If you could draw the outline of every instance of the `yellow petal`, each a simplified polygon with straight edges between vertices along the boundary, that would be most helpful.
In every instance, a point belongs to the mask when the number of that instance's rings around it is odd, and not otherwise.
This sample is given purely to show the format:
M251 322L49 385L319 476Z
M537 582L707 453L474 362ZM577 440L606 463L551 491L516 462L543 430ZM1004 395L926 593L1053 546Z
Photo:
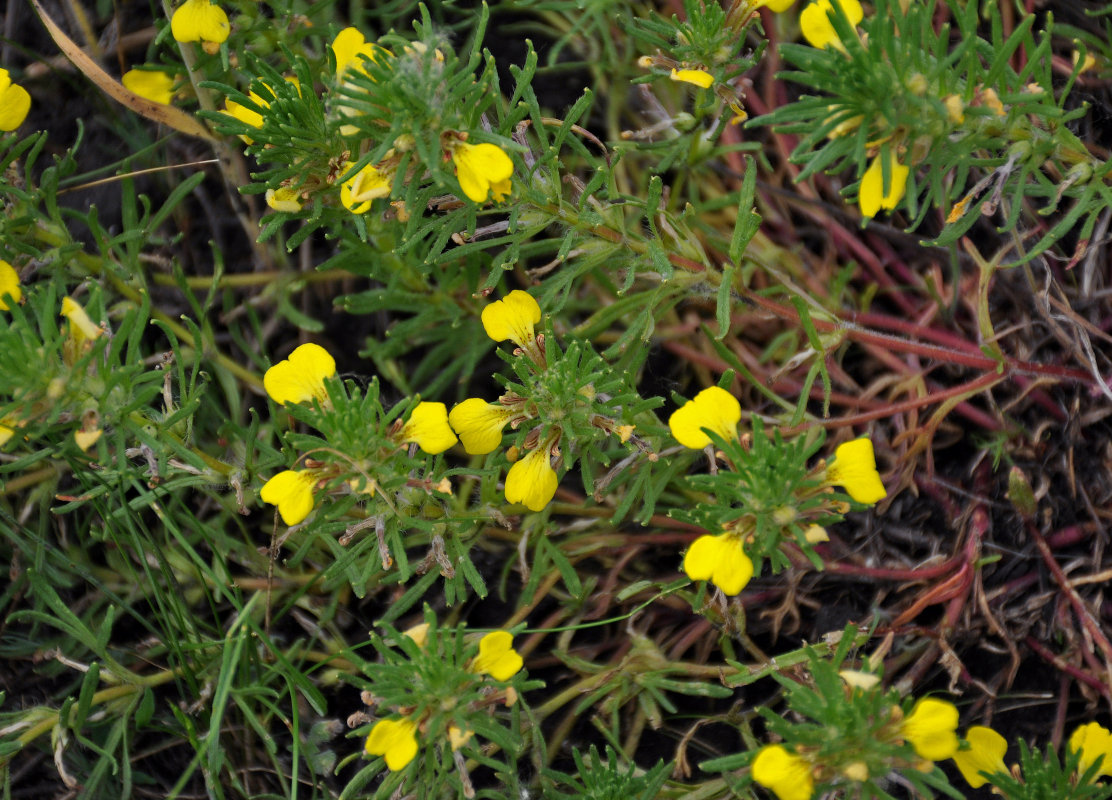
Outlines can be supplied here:
M21 86L11 82L7 70L3 70L3 78L0 82L0 131L6 132L15 130L23 123L29 112L31 101L29 93Z
M494 631L483 636L479 645L479 653L472 666L473 671L482 674L487 674L499 681L507 681L523 667L523 659L512 647L513 636L508 631Z
M558 478L551 466L547 448L531 450L523 459L514 463L508 472L505 481L505 495L507 502L523 504L532 511L542 511L552 499L558 486Z
M449 425L447 409L444 403L436 402L421 402L416 406L401 432L401 440L405 442L415 442L424 452L435 455L443 452L454 445L458 439Z
M70 324L70 334L79 347L86 341L93 341L101 335L102 329L92 321L82 306L68 296L63 298L61 309L61 315L67 318Z
M4 424L0 424L0 447L7 443L14 435L15 431L14 429Z
M1078 727L1070 737L1068 745L1070 750L1080 752L1079 772L1083 774L1097 761L1098 757L1102 757L1096 776L1112 776L1112 733L1098 723L1092 722Z
M683 565L685 573L693 580L710 580L727 595L735 595L741 592L753 575L753 565L740 542L732 535L704 535L695 540L686 552Z
M416 736L417 723L407 718L397 720L389 719L380 720L372 729L365 744L365 749L368 754L384 756L388 768L393 771L398 771L410 763L416 755L418 747Z
M830 15L833 11L832 0L815 0L802 11L800 17L801 30L808 43L817 49L832 46L842 47L841 42L830 20ZM856 26L863 18L863 10L858 0L836 0L842 9L852 26Z
M762 6L767 8L776 13L782 13L792 6L795 0L759 0L758 7Z
M489 337L498 343L508 339L516 343L520 347L525 347L535 339L534 326L541 320L541 310L536 300L526 292L521 290L513 290L502 300L488 304L483 310L481 318L485 330Z
M959 742L956 732L959 717L957 709L951 703L933 698L925 698L918 701L911 712L903 722L902 731L904 738L911 743L917 754L922 758L932 761L938 761L953 757L958 750Z
M97 442L104 432L101 428L96 430L88 431L79 430L74 432L74 439L79 448L84 452Z
M972 788L979 788L989 781L982 772L990 775L999 773L1009 774L1003 759L1007 749L1007 742L1001 735L990 728L982 726L971 726L965 735L970 748L954 753L953 758L962 775Z
M873 673L855 670L841 670L838 675L845 681L848 686L866 691L875 687L880 681L880 677Z
M457 751L467 743L475 733L471 730L462 731L458 726L450 725L448 729L449 742L452 750Z
M372 164L367 164L357 173L341 184L341 203L352 213L361 214L370 209L372 200L390 195L391 187L390 180ZM344 169L349 169L352 165L350 161Z
M504 406L487 402L479 398L470 398L453 407L448 416L448 421L459 437L467 453L474 455L490 453L502 443L502 431L507 422L517 412Z
M859 207L863 216L872 218L881 210L894 210L905 194L909 168L899 163L889 150L889 187L887 193L883 189L883 168L880 155L873 159L862 178L859 188Z
M174 13L171 20L171 33L177 42L206 42L223 43L231 32L228 18L223 9L208 0L186 0Z
M503 149L492 143L471 144L459 143L452 152L452 157L457 169L457 177L464 194L473 201L479 203L486 201L493 187L497 185L500 190L505 189L504 183L511 178L513 171L513 161Z
M377 62L379 53L388 53L390 52L372 43L367 43L364 34L354 27L347 27L339 32L331 45L336 61L336 78L342 78L345 72L350 69L356 69L366 75L364 57Z
M125 87L134 93L153 102L164 104L170 104L173 98L174 80L172 76L165 72L157 70L146 70L130 69L122 75L121 81Z
M424 649L428 639L430 624L426 622L415 625L403 632L403 635L413 640L420 649Z
M335 375L335 362L332 356L323 348L316 344L308 343L300 346L294 350L288 358L271 367L264 375L264 387L269 395L276 403L283 404L289 402L298 403L310 401L314 398L323 403L328 397L323 383L324 379Z
M754 781L774 792L780 800L810 800L814 786L810 763L798 755L790 753L781 745L771 745L762 748L753 762L751 772Z
M707 71L700 69L672 69L670 74L671 80L676 81L690 83L704 89L711 87L714 82L713 76Z
M692 400L673 413L669 419L669 426L674 437L684 446L693 449L702 449L712 442L702 429L707 428L726 440L731 441L737 439L737 424L742 416L739 402L728 392L718 387L712 387L702 391Z
M275 211L290 213L295 213L301 210L302 206L300 194L298 190L291 187L281 187L276 190L272 189L268 189L265 196L268 206Z
M859 438L839 445L835 452L835 461L827 468L826 479L830 484L842 486L854 501L866 504L873 504L886 497L886 492L876 467L873 445L868 438Z
M19 276L17 272L7 261L0 259L0 310L8 310L9 306L4 297L9 296L12 301L16 303L20 302L22 298L22 293L19 280Z
M313 491L317 482L315 476L307 471L286 470L270 478L260 490L260 497L264 502L277 506L280 515L286 525L293 526L305 520L313 509L314 505Z

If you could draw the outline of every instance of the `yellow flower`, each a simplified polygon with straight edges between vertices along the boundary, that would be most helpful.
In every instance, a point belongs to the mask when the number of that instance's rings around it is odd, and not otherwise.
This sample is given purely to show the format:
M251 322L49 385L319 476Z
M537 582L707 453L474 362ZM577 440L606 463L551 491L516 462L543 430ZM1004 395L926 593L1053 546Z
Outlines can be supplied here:
M367 211L371 206L371 201L378 198L389 196L391 189L391 183L388 177L372 164L368 164L341 184L341 202L348 210L355 214L361 214ZM349 161L345 166L345 172L354 165Z
M499 404L487 402L479 398L470 398L453 407L448 416L448 421L459 437L467 453L474 455L490 453L502 442L502 431L505 425L517 412Z
M499 681L507 681L523 667L523 658L512 647L513 636L509 632L499 630L484 635L479 644L479 653L472 665L472 671L482 674L487 674Z
M858 191L858 203L862 215L871 219L881 210L894 210L905 194L909 168L901 164L889 150L888 166L889 178L889 187L887 193L883 189L883 168L880 155L873 159L862 178Z
M230 32L229 20L223 9L208 0L187 0L174 11L171 21L171 33L177 42L211 42L219 44L226 40Z
M535 339L534 326L540 322L541 310L536 300L526 292L521 290L513 290L502 300L491 303L484 308L481 317L482 323L488 336L496 342L500 342L509 339L523 349L532 345Z
M493 191L495 201L500 201L510 193L513 162L507 153L496 144L484 143L474 145L462 142L456 145L452 152L452 157L457 169L457 177L464 194L474 202L481 203L487 201L489 195Z
M364 57L376 62L378 54L388 52L374 44L366 42L364 34L354 27L347 27L338 33L331 45L336 61L336 78L342 78L347 69L354 68L365 74Z
M68 296L63 299L61 307L61 315L67 318L70 324L70 335L79 350L85 342L94 340L100 336L103 331L100 326L94 323L82 306Z
M789 752L780 744L763 747L753 762L751 772L754 781L774 792L780 800L810 800L814 787L812 772L809 762L800 756Z
M150 101L163 104L170 104L174 94L174 78L167 73L159 70L148 70L130 69L122 75L121 82L130 91Z
M4 424L0 424L0 448L9 441L15 433L14 429Z
M713 76L707 71L700 69L683 69L679 70L672 68L670 76L673 81L684 82L692 84L700 87L706 89L712 86L714 82Z
M103 433L102 429L96 429L87 431L83 430L74 431L74 438L75 442L80 449L85 452L99 440Z
M0 131L13 131L23 123L29 112L31 101L29 93L21 86L12 82L8 70L0 68Z
M969 748L955 753L953 759L963 776L972 788L976 789L988 782L983 772L989 775L1000 773L1007 774L1008 771L1003 759L1007 749L1007 742L1002 736L990 728L982 726L971 726L964 736L969 744Z
M279 513L285 524L291 526L300 523L310 514L314 506L313 492L316 486L317 479L313 473L306 471L285 470L270 478L260 490L260 497L264 502L277 506Z
M737 424L741 418L741 410L739 402L728 392L718 387L711 387L698 393L694 399L688 402L669 417L669 426L674 437L684 446L693 449L701 449L712 443L703 429L709 429L724 440L735 440L737 436Z
M872 505L887 496L876 466L874 451L871 440L863 437L846 442L836 447L835 460L826 470L826 481L831 484L842 486L854 501Z
M541 511L552 499L558 485L557 475L551 466L547 447L542 447L531 451L512 465L506 476L504 492L507 502L523 504L532 511Z
M275 211L291 213L295 213L301 210L302 206L299 190L290 187L281 187L277 189L267 189L265 196L268 206Z
M833 2L837 2L852 26L859 24L864 16L862 7L859 0L815 0L801 11L800 20L801 30L808 43L817 48L825 48L830 46L841 47L841 41L830 20L830 15L834 13Z
M916 703L912 711L902 723L902 735L911 744L920 758L932 761L938 761L953 757L958 752L959 740L956 733L959 716L956 707L951 703L933 698L923 698Z
M693 580L710 580L727 595L735 595L741 592L751 578L754 570L752 562L744 551L742 544L733 534L705 535L695 540L686 552L683 565L685 573Z
M427 643L430 624L426 622L415 625L403 632L403 635L415 642L418 648L423 649Z
M1083 774L1101 757L1101 762L1094 777L1105 776L1112 776L1112 733L1098 723L1092 722L1078 727L1071 736L1068 743L1069 750L1080 752L1079 772Z
M315 399L323 403L328 399L323 380L335 375L335 362L332 356L323 348L316 344L308 343L300 346L293 351L288 358L270 367L264 375L264 387L273 401L280 404L305 402Z
M19 276L16 270L6 260L0 259L0 310L9 310L9 306L5 300L5 296L10 296L11 300L16 303L20 302L22 298L22 293L19 281Z
M407 718L397 719L381 719L372 729L365 743L365 750L369 755L384 756L387 767L395 772L408 765L417 754L418 745L416 737L417 723Z
M766 7L776 13L782 13L792 6L795 0L757 0L756 7Z
M448 729L448 735L450 744L452 751L457 751L461 748L473 737L474 733L472 730L463 731L458 726L450 725Z
M444 403L436 402L420 402L414 409L409 419L401 430L401 441L417 443L424 452L435 455L443 452L455 444L457 439L449 424L447 410Z

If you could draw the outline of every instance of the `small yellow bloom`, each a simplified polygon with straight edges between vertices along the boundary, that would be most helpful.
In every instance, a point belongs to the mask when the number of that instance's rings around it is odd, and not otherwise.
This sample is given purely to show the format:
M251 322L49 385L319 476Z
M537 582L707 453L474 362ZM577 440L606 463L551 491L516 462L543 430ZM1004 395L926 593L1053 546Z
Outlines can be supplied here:
M873 673L863 671L846 669L839 672L839 676L843 679L848 686L865 691L872 690L880 681L880 677Z
M670 76L673 81L684 82L692 84L704 89L710 88L714 82L713 76L707 71L700 69L683 69L679 70L672 68Z
M355 214L361 214L370 209L372 200L390 195L391 183L388 177L372 164L368 164L341 184L341 202L348 210ZM354 165L350 162L345 166L345 170L349 169Z
M712 442L703 429L709 429L723 439L729 441L737 439L737 425L741 418L741 410L739 402L727 391L718 387L711 387L702 391L671 415L668 423L673 436L684 446L693 449L702 449Z
M474 455L490 453L498 447L502 440L502 430L511 417L516 413L513 409L494 403L489 403L479 398L470 398L453 407L448 416L448 421L457 434L467 453Z
M881 210L894 210L905 194L909 168L901 164L889 150L889 187L887 193L883 189L883 169L880 156L873 159L862 178L858 191L859 208L863 216L871 219Z
M436 402L420 402L414 409L409 419L401 430L401 442L415 442L424 452L435 455L443 452L451 447L458 441L449 424L447 409L444 403Z
M309 343L301 345L292 352L288 358L270 367L264 375L264 387L270 397L278 404L306 402L315 399L322 403L328 399L323 380L335 375L335 362L332 356L323 348L315 344Z
M488 336L497 343L509 339L522 348L530 347L535 339L534 326L540 322L541 310L536 300L526 292L521 290L513 290L502 300L491 303L484 308L481 317L482 323Z
M275 211L290 213L295 213L301 210L302 206L300 193L297 189L290 187L279 187L277 190L273 189L267 189L265 196L268 206Z
M741 542L736 536L729 534L720 535L704 535L695 540L685 554L683 566L685 573L693 580L708 580L712 582L727 595L736 595L742 591L753 575L753 563L746 554Z
M93 322L82 306L68 296L63 299L61 307L61 315L67 318L70 324L70 335L79 353L86 343L93 341L103 333L102 328Z
M15 430L7 425L0 423L0 448L5 444L14 436Z
M23 123L29 112L31 101L29 93L21 86L12 82L8 70L0 68L0 131L13 131Z
M408 765L416 757L418 746L416 737L417 723L407 718L397 719L381 719L372 729L365 743L365 750L369 755L384 756L387 767L393 771L398 771Z
M448 735L451 748L453 751L457 751L461 748L471 739L474 734L472 730L462 731L458 726L450 725L448 729Z
M223 9L208 0L187 0L174 11L171 21L171 33L177 42L211 42L219 44L227 39L230 32L229 20Z
M79 430L74 432L74 440L78 447L84 452L96 443L103 434L103 430L98 428L90 431Z
M270 478L260 490L260 497L264 502L277 506L280 515L286 525L291 526L300 523L310 514L314 506L313 494L317 481L313 473L306 471L285 470Z
M754 781L774 792L780 800L810 800L815 789L810 762L800 756L789 752L781 745L777 744L763 747L753 762L751 772Z
M463 192L472 202L481 203L487 201L489 196L493 191L495 201L500 201L511 192L511 178L513 171L513 161L505 151L495 144L483 143L474 145L462 142L456 145L452 152L452 157L457 170L457 177Z
M423 649L427 643L430 626L428 622L415 625L403 632L403 635L409 638L415 642L418 648Z
M542 511L552 499L558 486L557 474L551 467L548 449L543 447L531 451L512 465L506 476L504 492L507 502L523 504L532 511Z
M244 105L232 100L226 99L224 112L239 121L253 128L261 128L265 119L262 114ZM254 91L249 91L248 96L258 106L265 109L270 107L270 102ZM294 77L285 77L286 81L298 87L299 95L300 91L299 81ZM253 139L249 136L241 134L240 138L247 144L253 144ZM271 87L267 85L268 90L273 94Z
M782 13L792 6L795 0L758 0L754 7L766 7L776 13Z
M353 68L366 75L364 57L377 63L379 54L388 52L374 44L366 42L364 34L355 27L347 27L339 32L333 41L331 46L336 62L336 77L341 79L347 70Z
M1080 752L1079 772L1083 774L1101 757L1101 761L1096 776L1112 776L1112 734L1109 730L1097 723L1092 722L1078 727L1071 736L1068 743L1069 750Z
M953 757L958 752L959 740L956 733L959 717L956 707L951 703L933 698L924 698L919 700L902 724L902 736L910 743L921 758L933 761L938 761Z
M150 101L162 104L170 104L174 94L174 78L167 73L159 70L148 70L130 69L121 76L121 83L130 91Z
M982 726L971 726L964 736L969 744L969 748L955 753L953 759L963 776L972 788L980 788L988 781L984 773L990 775L999 773L1009 774L1003 759L1007 749L1007 742L1001 735L990 728Z
M9 310L9 306L4 297L7 296L15 303L19 303L22 298L22 293L19 280L19 276L16 270L6 260L0 259L0 310Z
M868 765L864 762L858 761L848 765L842 770L842 774L848 779L852 781L861 782L867 781L869 777Z
M851 25L855 26L862 21L864 14L859 0L815 0L801 11L800 20L801 30L808 43L815 48L825 48L831 46L842 47L841 41L831 22L830 15L836 13L833 6L834 1L838 3Z
M482 674L487 674L499 681L506 681L513 677L523 666L523 658L512 647L513 636L509 632L499 630L484 635L479 644L479 653L472 665L472 671Z
M942 101L945 107L949 121L955 124L961 124L965 120L964 109L964 104L961 97L956 94L949 94Z
M862 437L842 444L836 448L834 462L826 469L826 481L831 484L842 486L854 501L861 503L872 504L886 497L886 492L877 470L872 442L867 438Z

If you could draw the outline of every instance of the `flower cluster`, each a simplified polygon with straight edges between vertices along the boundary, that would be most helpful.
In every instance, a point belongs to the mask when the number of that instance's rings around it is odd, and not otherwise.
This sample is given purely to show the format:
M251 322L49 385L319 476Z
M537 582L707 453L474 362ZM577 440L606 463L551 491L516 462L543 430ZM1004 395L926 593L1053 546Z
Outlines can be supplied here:
M329 49L333 71L320 98L293 78L285 79L298 86L296 98L284 87L275 87L263 68L244 96L229 90L222 123L251 146L260 161L278 159L281 148L292 148L298 143L290 138L292 117L318 138L330 131L328 142L344 145L323 159L319 145L305 148L296 162L274 172L285 177L268 182L266 198L272 210L297 214L311 198L358 215L366 214L377 200L390 197L400 183L399 169L408 183L422 172L414 169L412 158L428 151L417 147L412 134L384 133L380 124L367 116L369 107L388 108L398 93L442 85L445 57L439 49L431 50L421 42L412 42L395 51L367 39L357 27L345 27L335 36ZM442 182L451 181L442 171L442 163L453 164L457 195L479 204L504 201L512 192L513 159L501 145L491 142L473 142L471 132L452 128L448 120L436 119L440 159L427 165L429 175ZM408 110L421 107L416 99L402 103ZM279 106L267 97L284 97L290 101ZM426 71L421 81L412 81L414 70Z
M758 709L772 735L780 741L763 746L758 751L723 757L704 764L703 768L729 770L748 767L751 780L774 793L779 800L806 800L819 795L878 797L876 782L896 771L917 796L931 796L928 786L938 786L942 776L934 764L958 754L961 741L956 733L960 717L954 704L935 697L901 698L896 689L885 689L869 658L860 670L843 667L854 641L861 641L852 625L843 631L835 652L827 659L810 649L807 671L792 678L773 674L784 689L785 701L791 713L781 714L767 708Z
M525 291L513 290L502 299L486 305L480 317L486 334L496 342L509 341L516 346L510 361L520 382L508 384L509 390L493 403L480 398L468 398L451 409L448 419L469 455L485 455L500 446L507 424L514 431L528 425L527 431L507 453L512 463L505 480L504 494L508 503L520 503L532 511L542 511L554 497L560 478L553 464L567 448L588 448L595 439L615 435L624 443L633 439L634 425L617 422L611 404L616 404L623 387L614 383L614 392L604 391L599 381L607 381L605 363L582 343L574 342L565 351L536 332L542 313L537 301Z
M422 746L439 745L454 753L470 743L477 728L487 735L498 735L498 728L488 724L493 701L500 699L508 706L518 701L517 677L524 666L523 658L513 647L513 635L507 631L497 630L478 638L476 653L474 639L463 639L459 630L439 628L431 620L407 630L398 637L401 653L376 639L374 643L383 655L385 663L371 666L367 671L372 680L369 690L379 709L391 708L398 714L376 720L370 730L364 744L366 754L383 758L386 768L400 772L413 762Z
M709 387L671 414L668 423L673 436L686 448L707 449L712 458L723 457L736 474L725 488L716 476L708 476L706 486L720 493L726 488L737 501L717 515L705 507L688 520L720 532L698 537L684 555L683 568L690 579L710 581L727 595L737 595L748 583L757 569L752 558L776 557L786 539L809 551L810 546L827 540L823 526L839 518L836 499L828 492L830 486L841 486L858 503L871 506L887 495L876 467L872 442L864 437L838 445L833 463L808 469L805 451L770 445L757 426L748 448L739 442L740 403L723 388ZM726 450L716 455L710 448L719 444Z
M312 343L299 346L284 360L269 368L264 376L264 388L276 404L310 404L322 412L330 409L336 400L349 401L347 393L334 379L336 372L335 360L324 348ZM374 453L382 461L411 444L430 455L443 453L458 441L448 423L446 406L442 403L422 402L415 405L404 423L396 422L383 432L381 428L382 420L367 420L373 425ZM320 485L340 478L343 470L335 464L322 464L302 469L284 470L270 478L259 491L262 501L276 506L285 524L293 526L304 521L315 507L314 493Z
M971 726L965 733L965 746L952 756L965 781L974 789L990 784L995 792L1011 800L1032 796L1053 796L1069 787L1090 788L1100 777L1112 777L1112 732L1098 723L1090 722L1076 728L1067 742L1068 756L1060 766L1056 757L1041 761L1037 753L1021 745L1020 765L1010 770L1003 760L1009 747L1005 738L988 726ZM1046 787L1040 792L1037 783Z

